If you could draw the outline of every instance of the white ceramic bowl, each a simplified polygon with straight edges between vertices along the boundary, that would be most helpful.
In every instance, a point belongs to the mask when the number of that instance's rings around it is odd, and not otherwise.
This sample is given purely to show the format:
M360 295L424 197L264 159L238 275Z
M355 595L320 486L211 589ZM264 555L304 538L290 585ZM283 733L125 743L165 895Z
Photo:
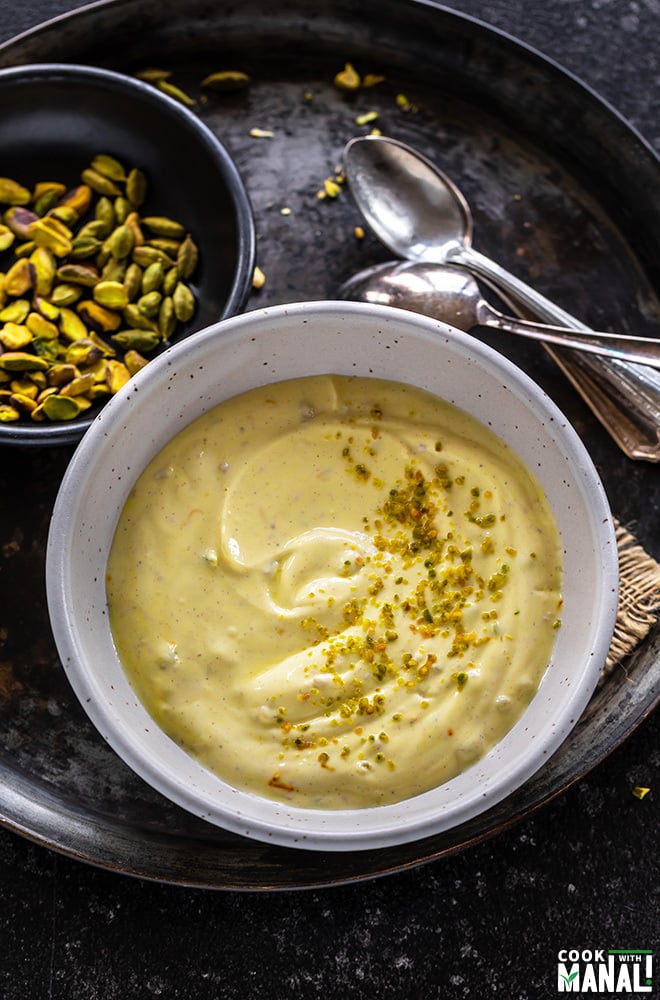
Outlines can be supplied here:
M482 343L441 323L409 312L358 303L316 302L269 308L228 319L175 346L144 369L102 411L79 446L65 475L53 514L47 553L47 592L53 631L64 668L82 705L104 738L143 779L181 806L208 821L248 837L307 849L348 850L383 847L415 840L455 826L490 808L529 778L561 744L581 714L595 686L609 647L617 606L618 563L611 516L599 477L578 436L546 394L513 364ZM371 376L414 384L454 403L488 424L533 470L547 494L561 531L565 562L564 609L552 659L535 697L508 735L470 769L437 788L397 804L357 810L296 809L232 787L192 759L158 728L133 692L116 654L109 628L104 580L106 563L118 517L132 485L155 453L186 424L229 396L272 381L329 372Z

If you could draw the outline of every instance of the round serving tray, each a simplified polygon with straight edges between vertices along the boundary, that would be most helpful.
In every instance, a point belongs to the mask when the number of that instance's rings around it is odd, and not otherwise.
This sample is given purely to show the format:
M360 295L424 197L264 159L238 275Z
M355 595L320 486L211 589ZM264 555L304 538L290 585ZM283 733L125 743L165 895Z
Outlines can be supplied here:
M620 116L572 75L519 42L473 19L434 4L405 0L285 0L276 4L256 0L106 0L57 19L0 46L0 66L55 60L105 66L131 74L153 65L171 71L170 80L193 97L195 110L226 144L246 181L256 216L259 264L266 276L265 286L252 294L248 307L332 296L351 273L389 256L373 237L354 235L361 220L345 186L336 197L318 198L326 179L336 177L344 142L375 127L417 147L458 182L474 206L475 245L594 327L654 335L660 316L660 165L654 153ZM258 844L204 824L158 796L125 767L86 720L57 660L47 614L43 576L46 533L58 486L72 452L65 448L44 451L5 449L0 477L4 513L0 538L0 821L11 830L70 856L113 870L178 884L249 890L319 886L369 878L436 859L483 840L529 814L573 784L618 746L654 708L660 694L660 638L656 630L605 680L567 741L530 782L494 809L451 831L400 848L328 855ZM658 468L626 460L544 351L504 335L487 335L488 341L527 370L559 404L585 441L603 478L613 512L658 557ZM200 82L210 71L240 68L253 80L247 89L230 93L205 91ZM332 82L348 60L361 72L382 75L383 82L348 95ZM357 123L370 111L379 117L367 125Z

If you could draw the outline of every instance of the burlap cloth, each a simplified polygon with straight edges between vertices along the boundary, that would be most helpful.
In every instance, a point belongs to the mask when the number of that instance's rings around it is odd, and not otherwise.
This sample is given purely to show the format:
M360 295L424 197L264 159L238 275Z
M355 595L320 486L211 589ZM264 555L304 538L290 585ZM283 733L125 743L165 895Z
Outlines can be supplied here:
M613 638L608 656L601 675L601 683L627 655L631 653L647 635L660 616L660 564L645 551L631 532L621 525L615 518L615 524L619 563L620 581L619 602Z

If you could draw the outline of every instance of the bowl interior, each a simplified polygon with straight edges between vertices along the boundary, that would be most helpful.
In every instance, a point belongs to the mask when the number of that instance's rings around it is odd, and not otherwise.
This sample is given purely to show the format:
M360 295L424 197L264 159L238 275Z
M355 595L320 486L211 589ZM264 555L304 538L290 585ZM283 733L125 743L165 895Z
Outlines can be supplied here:
M108 404L80 446L66 474L54 512L47 555L48 600L56 640L65 669L86 711L117 752L152 785L192 812L239 833L288 845L336 850L379 847L415 839L464 822L510 793L543 764L572 728L593 691L609 647L617 606L617 555L610 513L598 476L578 437L546 395L511 363L481 343L442 324L411 313L356 303L304 303L257 311L224 322L173 348L137 376L133 385ZM419 385L472 413L510 444L538 477L555 512L563 541L565 568L563 624L540 689L518 723L490 753L464 773L436 789L400 803L367 810L323 811L290 808L234 789L189 758L154 725L127 682L113 647L106 611L104 569L118 517L131 486L152 456L182 427L221 400L266 382L325 372L366 375Z
M2 152L2 173L29 187L42 180L58 180L72 187L80 183L80 173L97 153L110 153L128 168L137 166L147 174L148 196L140 214L166 215L181 221L195 238L200 250L200 264L190 283L198 298L194 318L177 328L175 341L243 309L250 291L254 259L254 228L250 204L243 183L229 154L211 132L183 106L146 84L114 72L85 67L45 65L0 71L0 148ZM78 439L95 414L86 414L70 424L17 424L0 426L0 439L12 443L61 443ZM0 270L4 270L4 255L0 254Z

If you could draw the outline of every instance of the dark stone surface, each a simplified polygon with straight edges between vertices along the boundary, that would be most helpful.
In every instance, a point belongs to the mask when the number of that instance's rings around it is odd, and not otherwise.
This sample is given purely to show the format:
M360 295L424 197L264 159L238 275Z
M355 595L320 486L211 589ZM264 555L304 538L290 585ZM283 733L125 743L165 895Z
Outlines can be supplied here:
M460 998L505 995L516 1000L540 1000L557 993L557 951L562 948L656 948L658 925L659 720L656 713L616 752L576 786L532 817L485 843L425 867L353 886L265 895L189 890L133 879L88 867L6 832L0 832L0 996L5 1000L105 1000L159 997L175 998L304 997ZM464 0L453 6L521 38L578 75L625 115L658 151L657 93L660 80L660 2L651 0ZM76 6L70 2L43 0L18 4L0 0L0 35L4 38ZM651 786L652 792L641 802L630 793L634 785Z

